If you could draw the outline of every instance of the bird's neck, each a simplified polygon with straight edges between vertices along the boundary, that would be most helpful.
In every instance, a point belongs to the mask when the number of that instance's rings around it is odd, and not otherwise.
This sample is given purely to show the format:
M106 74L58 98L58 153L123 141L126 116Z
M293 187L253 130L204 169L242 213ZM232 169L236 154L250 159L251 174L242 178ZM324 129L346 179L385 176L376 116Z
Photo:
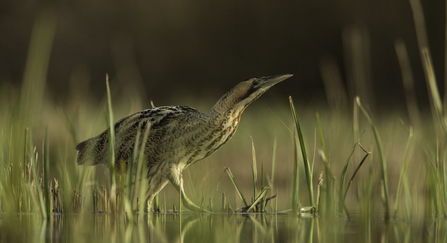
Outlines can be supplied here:
M207 113L208 115L213 116L219 116L229 113L227 112L233 113L237 111L239 114L239 112L243 112L248 105L249 103L244 100L241 100L236 97L234 97L233 92L231 89L230 91L223 95Z
M214 107L207 112L208 120L209 124L212 124L220 130L226 131L223 133L229 133L228 139L225 139L224 143L230 139L238 127L240 118L247 105L235 102L231 98L224 96L213 106Z

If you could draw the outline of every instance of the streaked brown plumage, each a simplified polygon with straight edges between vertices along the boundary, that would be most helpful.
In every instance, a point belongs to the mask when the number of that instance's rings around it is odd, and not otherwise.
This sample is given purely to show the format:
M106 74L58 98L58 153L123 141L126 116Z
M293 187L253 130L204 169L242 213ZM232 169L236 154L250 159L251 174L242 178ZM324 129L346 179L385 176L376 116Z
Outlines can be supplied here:
M241 82L220 98L214 106L208 112L201 112L193 108L182 106L163 106L138 112L122 119L115 124L115 168L119 171L126 168L119 168L123 164L127 165L131 162L138 126L141 125L141 131L145 131L146 127L151 126L144 152L148 170L147 174L151 188L149 190L149 201L151 202L156 194L170 181L181 195L184 206L191 210L197 211L201 209L190 201L186 196L183 189L182 171L186 168L198 161L205 158L213 153L229 140L235 133L242 113L247 106L258 98L272 86L292 76L291 74L254 78ZM83 165L107 164L108 150L108 130L99 135L80 143L75 147L79 151L77 157L77 164ZM139 148L142 143L141 138Z

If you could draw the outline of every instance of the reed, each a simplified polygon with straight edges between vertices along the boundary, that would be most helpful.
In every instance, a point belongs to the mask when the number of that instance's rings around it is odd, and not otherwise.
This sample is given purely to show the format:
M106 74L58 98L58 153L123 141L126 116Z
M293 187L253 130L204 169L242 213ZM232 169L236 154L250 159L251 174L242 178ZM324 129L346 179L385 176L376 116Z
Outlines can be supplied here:
M255 149L254 142L252 137L250 137L252 142L252 167L253 185L253 198L257 198L258 197L257 186L257 169L256 154Z
M402 188L405 182L403 181L408 181L407 176L407 171L409 162L411 159L411 157L413 149L412 141L413 137L413 131L411 127L410 127L408 140L405 149L403 160L399 177L395 199L394 216L392 217L397 218L398 213L400 197L401 196ZM407 193L405 199L405 204L408 204L411 199ZM408 211L407 214L408 216Z
M292 97L289 97L289 101L292 114L292 115L298 136L298 140L300 145L302 157L304 165L304 170L305 172L308 189L309 195L310 205L314 207L315 205L314 201L313 184L312 180L313 176L313 166L311 167L308 159L307 154L305 143L303 136L303 134L301 128L296 112L293 102ZM297 139L295 135L294 139Z
M110 198L112 203L112 212L115 212L117 210L116 205L116 193L117 185L116 181L115 162L115 154L114 150L115 146L115 138L114 119L112 105L110 90L109 83L109 77L107 73L106 78L107 95L108 113L108 120L107 118L109 129L108 135L109 151L109 155L108 159L109 163L108 167L109 171L110 194Z
M50 172L49 157L50 157L49 152L48 128L46 128L45 133L45 137L43 149L44 161L44 175L43 184L45 199L45 208L46 214L48 217L51 213L50 188L50 182L49 184L50 179L49 170Z
M243 195L243 194L239 188L238 184L237 184L233 175L231 172L230 168L226 167L225 170L227 173L239 196L243 203L244 203L245 207L249 206L248 205Z
M269 186L272 190L271 192L271 196L273 196L274 181L275 175L276 156L276 154L277 140L275 136L275 138L273 144L272 154L271 167L271 173L269 181L268 179ZM270 211L273 212L273 206L274 205L270 204Z
M390 215L390 208L389 191L388 182L387 169L387 165L380 136L373 122L371 115L367 111L362 105L360 102L360 97L356 97L356 102L358 106L362 111L369 122L372 128L377 147L379 156L382 174L381 175L383 183L383 188L385 199L385 218L389 219Z

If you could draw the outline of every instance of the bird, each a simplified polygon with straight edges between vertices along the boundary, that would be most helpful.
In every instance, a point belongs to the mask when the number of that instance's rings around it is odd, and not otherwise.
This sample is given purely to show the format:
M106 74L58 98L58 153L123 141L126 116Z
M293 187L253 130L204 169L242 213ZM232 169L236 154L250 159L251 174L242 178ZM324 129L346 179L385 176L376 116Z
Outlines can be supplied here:
M258 98L273 86L293 76L293 74L282 74L273 76L250 78L239 83L223 95L210 110L203 112L187 106L162 106L140 111L123 118L114 124L115 138L114 150L115 162L114 166L116 171L126 171L132 161L138 164L138 160L132 160L132 155L135 145L138 128L141 132L148 130L147 138L144 149L144 161L147 171L145 171L149 184L147 199L148 205L152 205L155 195L159 192L170 182L179 193L184 206L191 211L200 212L206 211L195 204L187 197L184 191L182 172L188 167L209 156L230 140L237 130L241 116L246 107ZM87 165L108 164L109 152L108 129L97 136L83 141L76 146L78 165ZM139 140L138 150L143 144L143 138Z

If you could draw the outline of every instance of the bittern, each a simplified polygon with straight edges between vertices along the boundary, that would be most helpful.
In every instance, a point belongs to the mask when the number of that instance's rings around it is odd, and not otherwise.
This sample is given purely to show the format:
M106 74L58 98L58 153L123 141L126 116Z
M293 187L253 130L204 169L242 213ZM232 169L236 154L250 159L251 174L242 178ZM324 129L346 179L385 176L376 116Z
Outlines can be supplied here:
M241 115L247 106L257 99L270 88L281 81L290 78L293 74L285 74L267 77L253 78L241 82L224 94L208 112L201 112L193 108L185 106L165 106L144 110L123 118L114 124L115 138L114 154L115 158L115 170L122 171L123 164L127 168L132 161L132 155L135 145L138 126L143 132L149 125L149 131L144 150L144 157L147 168L147 177L149 182L148 205L152 202L155 196L170 181L180 194L184 206L193 211L203 211L185 195L183 184L182 171L198 161L202 160L215 152L233 136L239 124ZM97 136L82 142L76 145L78 165L85 165L108 164L109 145L108 140L108 129ZM138 149L142 147L143 142L140 138Z

